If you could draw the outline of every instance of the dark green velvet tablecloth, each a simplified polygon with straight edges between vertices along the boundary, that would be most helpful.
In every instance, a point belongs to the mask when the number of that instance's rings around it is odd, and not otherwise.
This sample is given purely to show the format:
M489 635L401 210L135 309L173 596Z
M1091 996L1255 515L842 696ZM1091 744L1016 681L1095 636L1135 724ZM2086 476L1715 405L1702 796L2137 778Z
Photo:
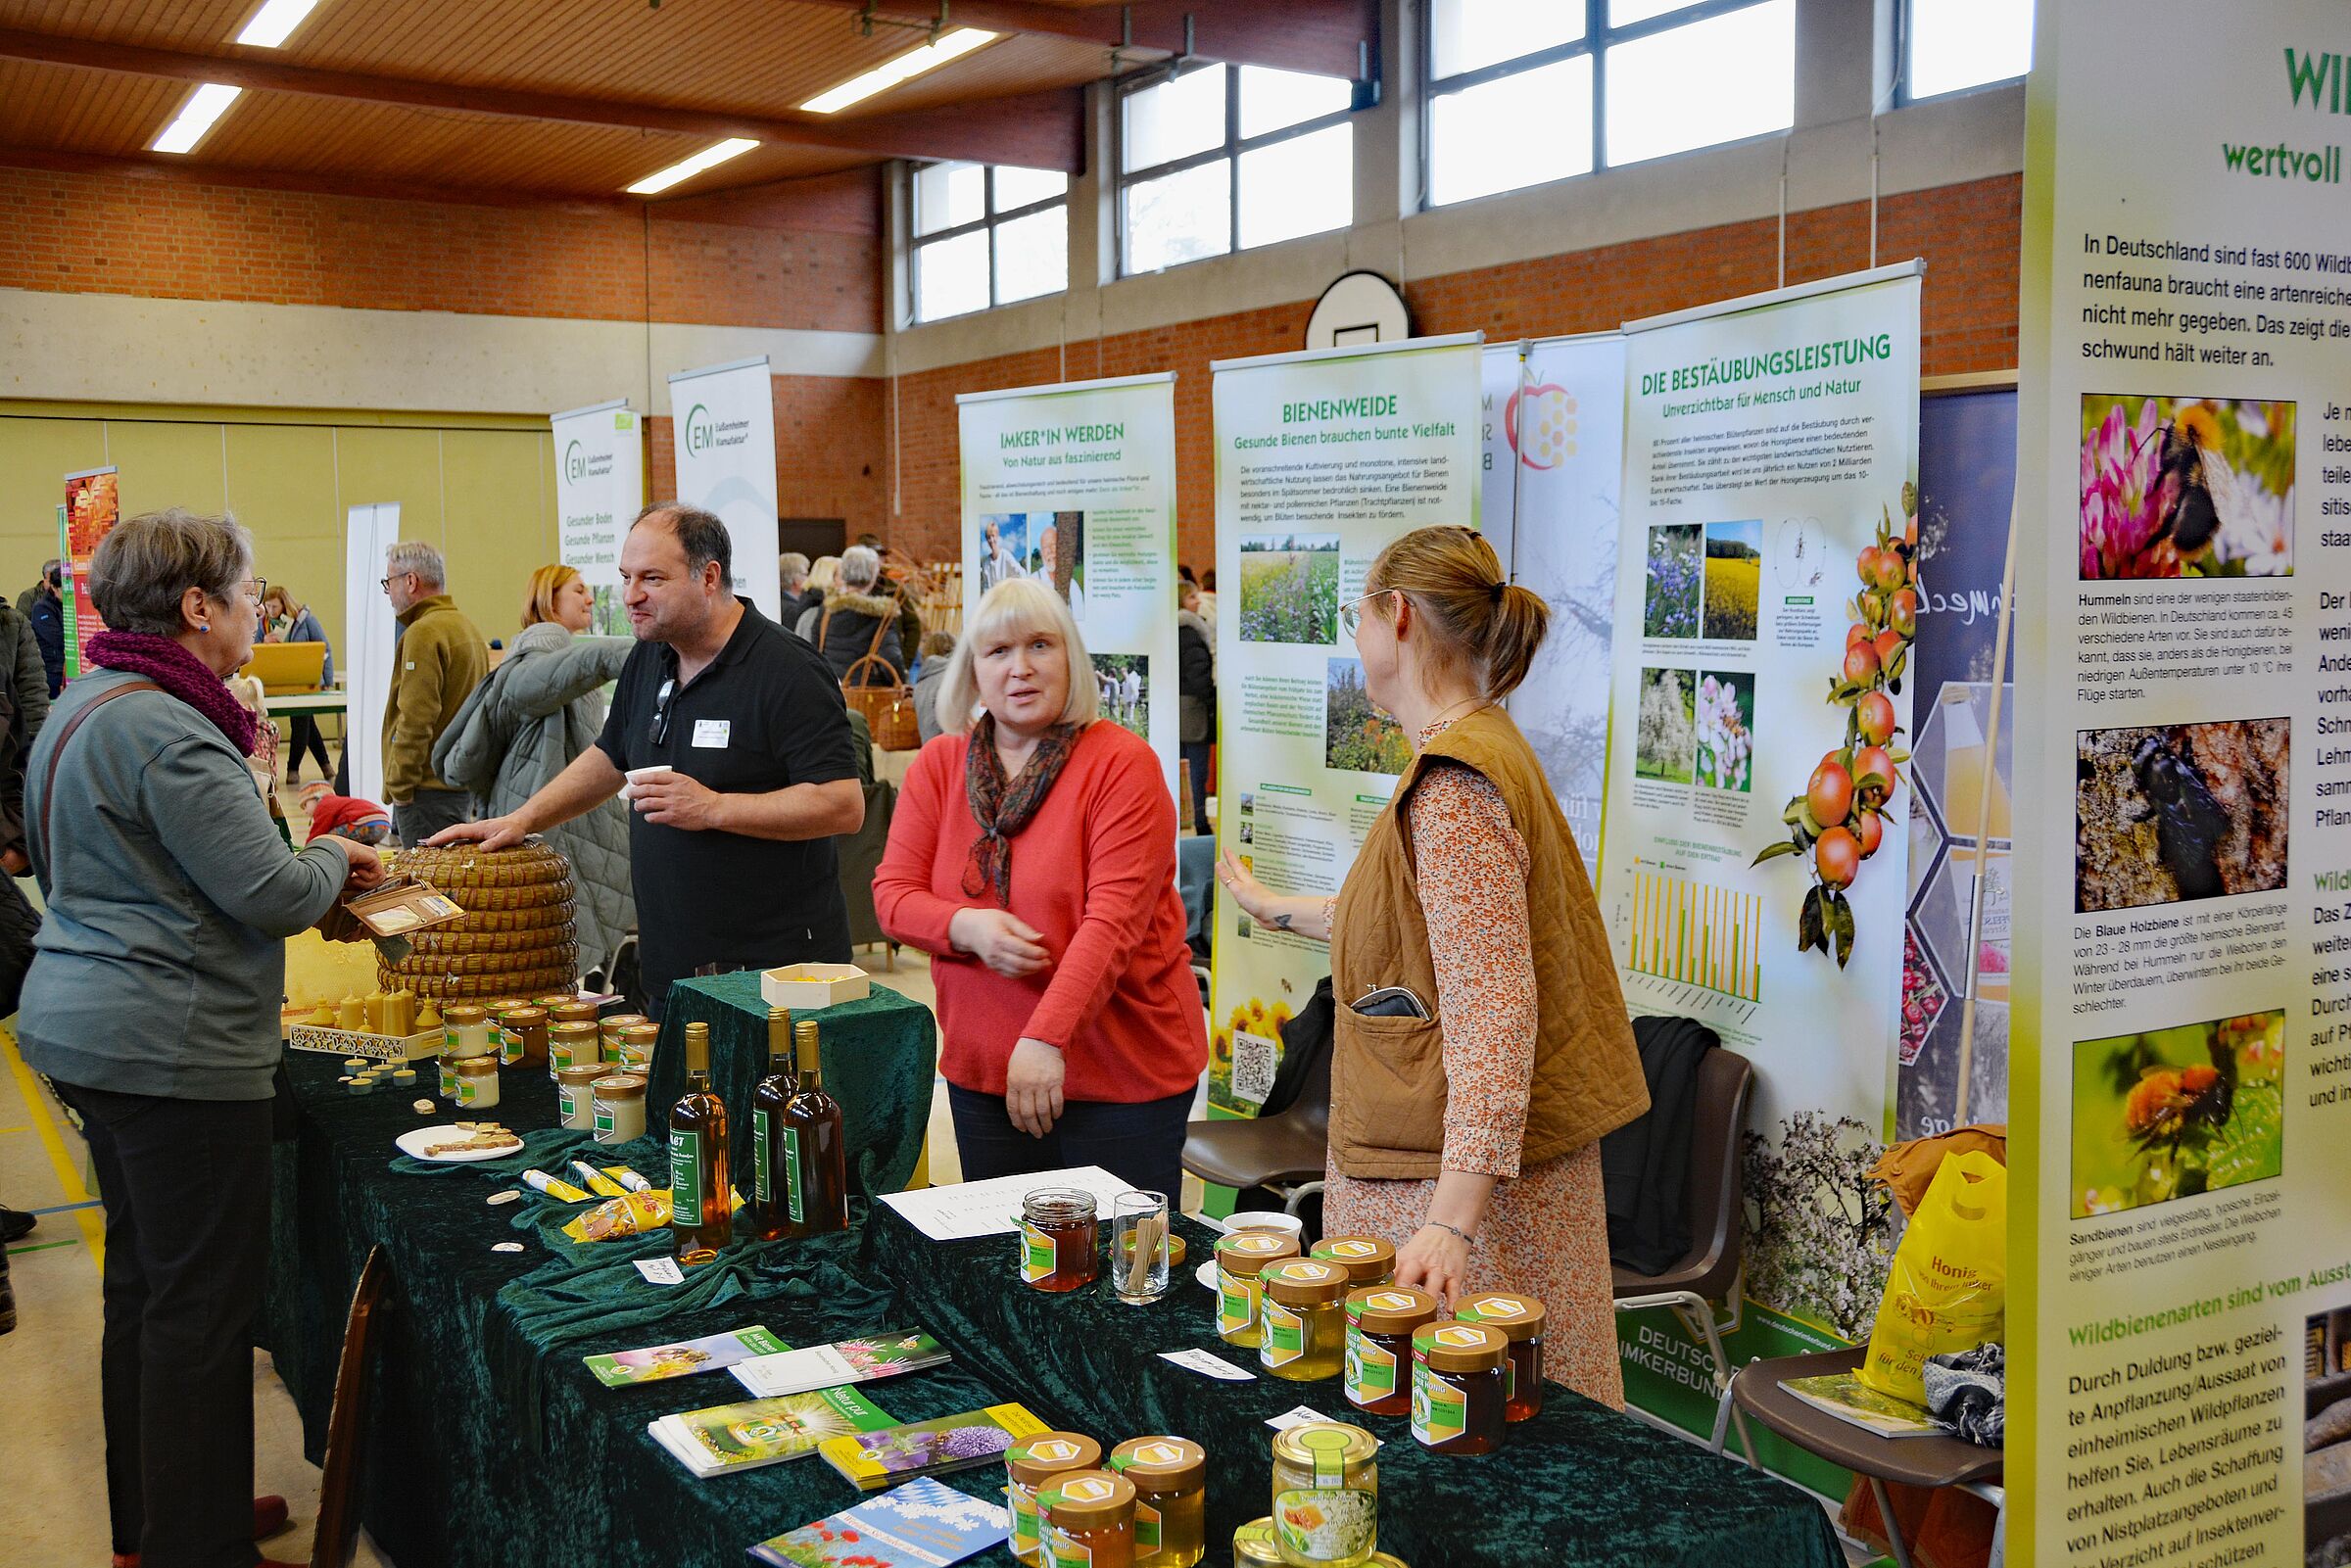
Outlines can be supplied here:
M925 1327L951 1348L951 1365L865 1386L882 1408L912 1421L1016 1399L1047 1420L1114 1441L1146 1432L1176 1432L1203 1441L1211 1452L1211 1564L1223 1564L1231 1526L1268 1510L1270 1415L1303 1402L1335 1417L1349 1414L1336 1382L1216 1384L1157 1358L1158 1350L1198 1345L1249 1363L1215 1340L1207 1294L1181 1269L1165 1303L1128 1309L1090 1291L1047 1298L1017 1281L1009 1238L935 1245L885 1207L856 1204L857 1230L813 1241L741 1244L676 1288L647 1284L630 1260L667 1253L667 1235L576 1247L556 1232L579 1209L538 1198L488 1206L527 1164L558 1171L581 1142L554 1125L552 1090L539 1074L508 1069L497 1117L527 1136L524 1156L476 1165L423 1165L397 1155L392 1139L424 1120L398 1090L352 1098L337 1084L333 1058L295 1057L299 1137L278 1147L276 1243L263 1336L301 1410L311 1458L321 1454L343 1317L367 1249L385 1247L393 1275L366 1435L362 1513L372 1537L400 1568L738 1568L748 1544L854 1503L859 1496L818 1457L697 1482L644 1432L655 1416L744 1397L724 1372L613 1391L595 1382L583 1356L762 1323L790 1345L811 1345L890 1327ZM1821 1508L1792 1489L1554 1388L1545 1413L1491 1456L1450 1459L1417 1449L1400 1418L1364 1418L1383 1441L1381 1544L1417 1568L1564 1563L1650 1568L1842 1568ZM600 1154L658 1177L659 1150L650 1139ZM945 1478L974 1496L997 1493L1002 1470L992 1465ZM1184 1222L1197 1258L1206 1234Z
M936 1060L936 1026L929 1009L878 983L868 997L810 1014L818 1020L823 1082L842 1107L851 1192L868 1196L904 1189L918 1166L932 1105ZM755 971L677 981L668 992L648 1094L648 1130L658 1135L666 1130L666 1113L684 1091L683 1028L691 1021L711 1025L711 1086L746 1124L751 1090L770 1070L767 1014Z

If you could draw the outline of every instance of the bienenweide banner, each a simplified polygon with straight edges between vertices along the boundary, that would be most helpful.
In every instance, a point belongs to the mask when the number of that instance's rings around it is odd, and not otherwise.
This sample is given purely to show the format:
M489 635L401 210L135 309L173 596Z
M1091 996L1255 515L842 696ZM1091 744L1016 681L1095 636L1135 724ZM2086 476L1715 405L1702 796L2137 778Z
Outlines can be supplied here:
M1211 368L1217 497L1220 849L1239 856L1268 887L1279 893L1335 893L1411 755L1410 738L1369 701L1353 643L1340 633L1340 609L1363 594L1369 566L1386 543L1420 526L1476 526L1479 513L1481 335L1474 334L1217 362ZM1287 933L1260 930L1220 886L1217 896L1210 1102L1223 1111L1252 1114L1265 1097L1279 1060L1279 1026L1303 1006L1328 969L1327 947Z
M67 500L61 515L60 558L63 566L64 676L68 681L78 678L90 668L85 648L90 639L105 629L89 592L89 566L97 548L120 519L120 477L118 468L110 466L65 475Z
M1176 648L1174 381L1167 373L959 395L965 626L987 589L1019 576L1044 582L1070 604L1093 667L1072 677L1096 681L1103 716L1147 740L1160 755L1173 793L1179 766Z
M2010 1534L2018 1563L2332 1564L2351 1555L2351 206L2344 201L2345 15L2322 0L2286 0L2231 13L2224 28L2191 4L2084 2L2040 7L2029 101L2020 311L2016 973L2011 1004L2008 1482L2023 1517ZM2303 426L2318 461L2303 484Z
M556 460L559 561L577 570L595 594L594 635L626 636L631 632L621 599L618 561L623 536L645 501L641 419L623 399L551 416Z
M780 615L778 492L770 363L763 357L675 374L669 378L678 499L712 512L726 524L732 544L734 590L749 598L771 621Z
M1837 1345L1868 1335L1888 1263L1886 1204L1864 1174L1891 1132L1910 830L1908 651L1918 597L1913 553L1918 409L1919 267L1913 262L1627 324L1623 487L1601 897L1626 1000L1634 1012L1701 1020L1756 1069L1746 1193L1764 1218L1747 1245L1745 1321L1731 1359ZM1712 1427L1712 1356L1656 1310L1622 1319L1628 1397L1692 1427Z
M1502 549L1507 516L1511 578L1546 599L1552 611L1548 633L1525 681L1507 705L1540 758L1597 888L1620 527L1624 348L1622 335L1608 332L1487 349L1487 451L1481 525Z

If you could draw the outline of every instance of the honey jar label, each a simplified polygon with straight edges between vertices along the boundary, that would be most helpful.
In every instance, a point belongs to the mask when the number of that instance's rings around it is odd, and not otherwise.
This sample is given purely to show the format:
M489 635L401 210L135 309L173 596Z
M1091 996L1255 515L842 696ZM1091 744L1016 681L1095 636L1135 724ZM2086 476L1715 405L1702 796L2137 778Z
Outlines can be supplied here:
M1367 1404L1393 1396L1397 1386L1397 1355L1371 1343L1351 1324L1346 1341L1344 1390L1353 1402Z
M1023 1241L1022 1256L1022 1276L1025 1282L1033 1283L1051 1276L1057 1267L1057 1245L1052 1237L1024 1220L1020 1224Z
M472 1106L479 1097L479 1090L471 1079L460 1078L456 1084L456 1103L461 1106Z
M1229 1333L1246 1329L1258 1316L1260 1284L1254 1279L1236 1278L1220 1267L1219 1272L1219 1325L1221 1332Z
M670 1136L670 1156L672 1186L672 1224L680 1229L696 1227L703 1223L700 1205L701 1183L701 1161L699 1137L696 1133L672 1129Z
M1424 1363L1416 1363L1414 1374L1411 1424L1412 1433L1422 1445L1438 1446L1462 1435L1466 1425L1466 1396L1440 1377L1431 1373Z
M787 1212L791 1222L796 1225L806 1223L810 1217L806 1210L802 1178L803 1164L800 1128L787 1126L783 1134Z
M1134 1545L1137 1555L1160 1550L1162 1538L1162 1521L1160 1511L1147 1503L1137 1501L1133 1518Z
M558 1086L559 1119L566 1125L573 1124L578 1113L578 1107L573 1088L567 1084Z
M1261 1303L1260 1310L1264 1325L1264 1335L1260 1349L1261 1363L1268 1366L1283 1365L1303 1357L1305 1343L1305 1319L1300 1315L1272 1300Z
M1041 1547L1040 1523L1034 1493L1021 1483L1011 1482L1006 1486L1006 1495L1012 1520L1010 1545L1015 1556L1025 1562L1033 1562Z
M769 1203L771 1188L771 1164L768 1142L770 1117L766 1110L754 1109L751 1117L751 1133L754 1172L754 1202L763 1206Z
M1377 1499L1374 1493L1334 1486L1276 1490L1273 1498L1273 1529L1286 1562L1360 1562L1375 1541Z
M1086 1568L1095 1560L1089 1546L1074 1539L1067 1533L1055 1528L1048 1527L1046 1563L1052 1568Z
M613 1131L613 1123L611 1107L598 1100L593 1107L593 1129L600 1141L608 1141L606 1136Z
M522 1062L524 1054L523 1036L518 1031L502 1027L500 1031L500 1059L503 1065L512 1065Z

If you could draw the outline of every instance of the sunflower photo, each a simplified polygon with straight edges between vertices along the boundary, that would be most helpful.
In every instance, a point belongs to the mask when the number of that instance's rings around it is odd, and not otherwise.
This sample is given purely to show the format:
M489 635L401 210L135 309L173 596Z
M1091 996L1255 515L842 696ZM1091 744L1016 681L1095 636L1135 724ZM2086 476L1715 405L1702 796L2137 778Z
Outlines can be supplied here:
M2082 399L2079 575L2082 580L2129 580L2292 575L2297 405L2290 402L2087 394Z
M2285 1013L2273 1011L2079 1042L2074 1047L2070 1211L2075 1219L2116 1212L2276 1177L2281 1170Z

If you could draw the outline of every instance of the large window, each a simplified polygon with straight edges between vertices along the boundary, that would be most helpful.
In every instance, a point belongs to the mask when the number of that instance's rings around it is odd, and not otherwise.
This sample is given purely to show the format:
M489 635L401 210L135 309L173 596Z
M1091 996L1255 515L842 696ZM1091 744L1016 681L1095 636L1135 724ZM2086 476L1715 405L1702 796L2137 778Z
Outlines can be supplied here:
M1908 0L1904 8L1902 92L1905 101L1926 98L2014 79L2027 73L2032 63L2034 0Z
M1794 119L1796 0L1430 0L1428 52L1428 202L1443 205L1788 128Z
M1342 227L1352 222L1353 128L1347 119L1353 89L1345 79L1255 67L1211 65L1122 94L1120 199L1122 272L1131 274Z
M914 320L927 322L1065 290L1068 285L1068 175L1059 172L967 163L930 165L915 171L912 188L913 249L912 284Z

